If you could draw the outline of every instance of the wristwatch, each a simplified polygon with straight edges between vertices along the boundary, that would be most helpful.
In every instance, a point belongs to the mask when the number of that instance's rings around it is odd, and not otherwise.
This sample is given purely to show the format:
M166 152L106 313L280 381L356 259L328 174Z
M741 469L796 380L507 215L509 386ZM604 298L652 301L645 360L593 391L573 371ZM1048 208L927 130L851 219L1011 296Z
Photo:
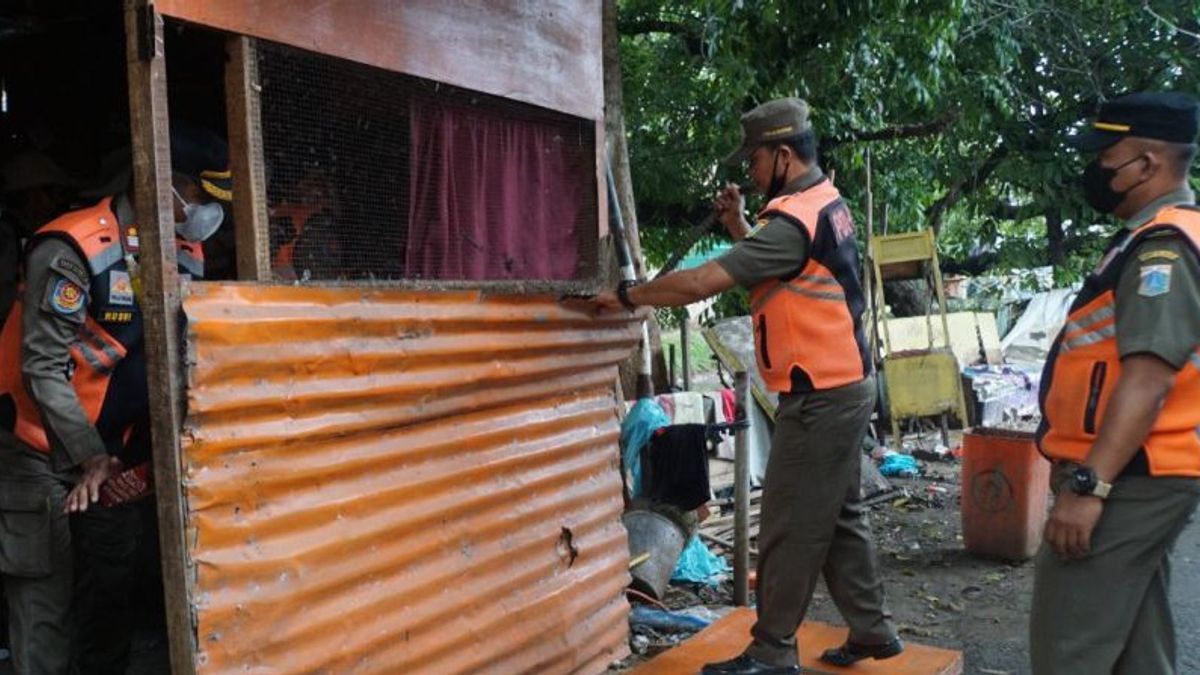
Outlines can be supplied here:
M1071 490L1075 493L1082 496L1095 496L1101 499L1107 498L1112 488L1112 484L1099 480L1094 469L1086 466L1079 466L1072 472L1069 484Z
M637 305L632 302L628 296L628 290L637 284L635 281L625 280L620 282L616 289L615 293L619 301L628 311L632 312L636 310Z

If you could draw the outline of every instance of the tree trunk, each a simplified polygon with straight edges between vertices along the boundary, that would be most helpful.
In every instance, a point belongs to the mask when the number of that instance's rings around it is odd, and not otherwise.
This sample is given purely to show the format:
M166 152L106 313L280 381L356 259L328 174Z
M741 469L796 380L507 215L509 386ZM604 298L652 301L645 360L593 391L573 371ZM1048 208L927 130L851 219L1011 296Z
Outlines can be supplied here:
M622 83L620 64L619 39L617 28L617 0L603 0L603 52L605 103L605 129L613 177L619 204L609 206L620 209L635 270L639 278L645 278L646 274L641 248L625 132ZM653 387L656 392L665 392L668 388L665 358L663 354L659 327L652 315L648 322L648 330L650 339ZM637 370L624 365L621 369L623 382L626 373ZM631 358L631 363L636 364L639 355L636 351ZM635 390L631 387L626 387L627 393Z
M1048 242L1048 258L1051 265L1058 271L1065 259L1065 236L1063 228L1063 219L1061 213L1048 208L1044 214L1046 223Z

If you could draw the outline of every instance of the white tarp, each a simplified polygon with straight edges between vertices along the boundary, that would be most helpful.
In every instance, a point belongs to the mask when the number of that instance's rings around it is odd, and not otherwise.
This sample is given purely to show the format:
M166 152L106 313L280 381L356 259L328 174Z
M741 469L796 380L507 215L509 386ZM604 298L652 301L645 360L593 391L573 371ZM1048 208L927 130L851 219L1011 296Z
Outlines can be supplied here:
M1053 342L1066 320L1069 308L1077 292L1073 289L1056 289L1036 294L1014 326L1001 340L1001 349L1006 362L1038 362L1046 359Z

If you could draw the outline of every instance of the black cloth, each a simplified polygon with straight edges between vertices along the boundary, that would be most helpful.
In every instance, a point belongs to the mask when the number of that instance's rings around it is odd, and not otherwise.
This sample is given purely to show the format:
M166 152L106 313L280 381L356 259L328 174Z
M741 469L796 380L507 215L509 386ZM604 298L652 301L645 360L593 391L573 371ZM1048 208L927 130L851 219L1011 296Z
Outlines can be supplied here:
M147 499L137 503L101 508L94 505L86 511L70 516L75 562L75 592L74 607L77 640L74 659L80 675L124 675L129 667L134 630L149 616L149 624L163 621L162 592L159 573L157 520L154 499Z
M683 424L664 427L654 434L644 450L643 467L643 495L652 501L674 506L684 511L696 509L709 501L710 495L707 454L707 424Z

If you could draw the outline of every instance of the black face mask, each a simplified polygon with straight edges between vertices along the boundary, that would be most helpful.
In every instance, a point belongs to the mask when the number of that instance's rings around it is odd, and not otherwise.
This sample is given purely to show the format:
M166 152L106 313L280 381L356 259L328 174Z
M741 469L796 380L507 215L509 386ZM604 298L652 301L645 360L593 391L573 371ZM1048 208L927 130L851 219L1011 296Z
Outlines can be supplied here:
M1094 159L1086 166L1082 176L1081 184L1086 201L1094 209L1102 213L1112 213L1124 200L1128 193L1140 183L1134 185L1124 191L1118 192L1111 188L1111 182L1120 170L1133 163L1141 160L1145 157L1140 155L1117 167L1107 168L1100 165L1099 158Z
M773 170L772 177L766 192L767 200L774 199L785 186L786 174L786 166L782 175L775 171L778 167L779 150L776 150L773 159Z

